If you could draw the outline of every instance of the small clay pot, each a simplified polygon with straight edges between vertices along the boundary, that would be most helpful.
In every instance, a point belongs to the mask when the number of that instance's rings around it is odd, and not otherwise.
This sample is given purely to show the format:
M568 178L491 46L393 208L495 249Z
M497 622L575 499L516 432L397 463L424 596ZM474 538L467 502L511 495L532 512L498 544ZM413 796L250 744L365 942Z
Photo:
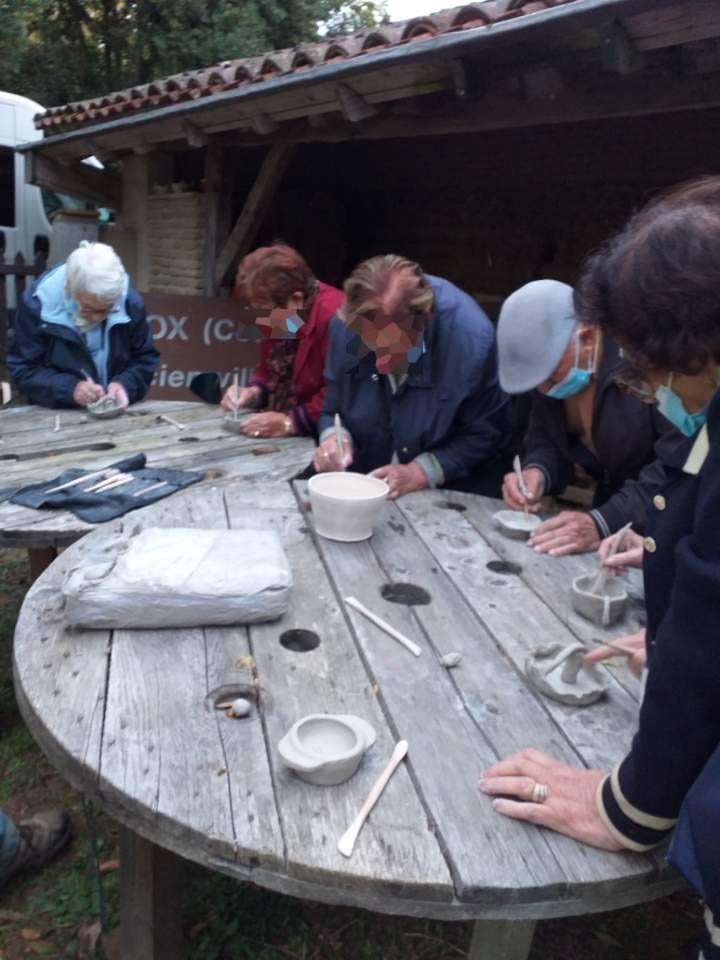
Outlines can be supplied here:
M517 539L527 539L531 534L542 522L540 518L533 514L526 514L522 512L511 510L503 510L494 514L494 519L504 534L510 538Z
M86 411L89 416L95 419L111 419L119 417L124 413L126 408L109 395L105 395L98 400L86 407Z
M243 425L248 417L242 416L233 417L232 413L228 413L223 419L222 425L225 430L234 434L241 435Z
M375 730L370 724L358 717L349 715L336 715L314 714L297 721L278 745L278 750L284 763L302 779L312 784L328 786L343 783L355 773L365 752L374 744L376 737Z
M596 578L596 574L579 576L573 582L571 592L573 609L581 615L594 623L607 627L613 624L622 618L627 604L628 596L623 584L615 577L608 577L599 594L591 593L592 587Z

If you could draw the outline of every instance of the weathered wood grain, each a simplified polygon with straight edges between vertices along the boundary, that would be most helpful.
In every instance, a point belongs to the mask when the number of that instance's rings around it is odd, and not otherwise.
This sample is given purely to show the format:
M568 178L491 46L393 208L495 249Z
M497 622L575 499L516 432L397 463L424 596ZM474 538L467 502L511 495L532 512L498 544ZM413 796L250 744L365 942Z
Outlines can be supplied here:
M562 725L557 723L529 688L524 678L497 647L495 640L478 619L446 572L441 568L396 506L386 511L384 522L378 526L370 543L379 567L391 581L410 582L424 587L431 593L432 603L411 608L413 615L424 632L431 650L438 658L451 650L461 653L463 661L448 675L477 729L476 735L488 741L496 760L531 745L569 764L577 764L580 758ZM614 884L622 878L653 877L656 863L650 858L591 851L566 838L547 831L545 838L556 861L561 865L568 882L567 894L597 896L609 881ZM390 617L402 607L382 600L378 594L375 603ZM471 785L475 791L475 802L489 807L489 800L477 795L476 785L481 769L477 769ZM523 831L518 831L517 842L523 843ZM528 730L532 732L532 744L528 743ZM397 550L399 540L403 551Z
M334 595L308 533L294 527L289 535L281 511L272 526L283 534L294 580L291 609L279 623L251 625L251 645L260 683L274 701L265 718L267 747L273 769L276 798L285 840L288 876L348 889L382 891L397 897L449 900L454 892L448 870L405 767L396 773L362 833L352 858L347 860L335 849L338 840L356 815L368 791L391 752L396 736L385 720ZM277 743L297 719L312 713L355 714L369 721L377 731L377 742L366 755L357 774L347 783L323 789L306 783L284 767L277 753ZM281 632L292 629L314 630L321 644L309 652L292 652L279 643ZM241 505L225 491L231 527L244 526L247 517Z

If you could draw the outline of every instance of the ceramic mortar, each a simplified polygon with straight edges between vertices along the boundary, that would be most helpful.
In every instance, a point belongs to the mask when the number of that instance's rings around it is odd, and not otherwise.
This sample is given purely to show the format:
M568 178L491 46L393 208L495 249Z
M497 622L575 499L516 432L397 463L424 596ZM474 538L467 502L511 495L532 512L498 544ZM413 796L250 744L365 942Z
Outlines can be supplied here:
M591 589L596 578L595 574L579 576L573 581L571 592L573 609L587 619L597 624L607 627L619 620L624 613L628 598L627 593L622 583L615 577L608 578L602 588L601 592L597 594L592 593Z
M518 511L508 510L503 510L494 514L494 519L506 536L516 539L526 539L542 522L540 518L532 514L527 515Z
M376 737L374 727L357 716L315 714L303 718L295 723L278 745L278 750L284 763L302 779L312 784L326 786L339 784L350 778L356 771L365 752L374 744Z
M316 532L326 538L339 541L352 542L368 539L372 535L374 525L379 516L388 493L388 485L382 479L352 472L330 472L315 475L308 482L313 521Z

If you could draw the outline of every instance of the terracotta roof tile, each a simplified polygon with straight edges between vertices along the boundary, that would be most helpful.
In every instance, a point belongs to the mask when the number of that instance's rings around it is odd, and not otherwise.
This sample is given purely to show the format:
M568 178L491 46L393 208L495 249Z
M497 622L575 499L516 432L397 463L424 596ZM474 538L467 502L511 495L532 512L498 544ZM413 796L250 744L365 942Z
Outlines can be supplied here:
M484 28L495 23L582 0L478 0L478 1L398 23L383 24L345 36L335 37L316 43L304 43L293 49L271 51L255 57L224 61L204 68L185 72L96 98L50 108L35 118L36 127L52 132L112 120L123 113L138 112L169 104L206 97L246 84L270 82L278 77L286 76L343 60L370 55L374 52L409 43L419 43L442 34Z

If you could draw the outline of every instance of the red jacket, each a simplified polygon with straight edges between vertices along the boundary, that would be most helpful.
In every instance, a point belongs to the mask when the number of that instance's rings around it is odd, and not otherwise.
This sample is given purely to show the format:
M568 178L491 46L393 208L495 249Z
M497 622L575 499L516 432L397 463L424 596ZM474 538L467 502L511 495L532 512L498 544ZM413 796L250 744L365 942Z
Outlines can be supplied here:
M287 411L293 421L297 433L303 435L314 435L323 404L325 390L324 371L328 340L328 325L345 299L342 291L320 282L307 321L298 333L298 348L293 367L292 388L298 404ZM260 359L250 384L262 388L265 402L272 387L272 376L267 367L267 360L274 347L273 339L262 340L260 348Z

